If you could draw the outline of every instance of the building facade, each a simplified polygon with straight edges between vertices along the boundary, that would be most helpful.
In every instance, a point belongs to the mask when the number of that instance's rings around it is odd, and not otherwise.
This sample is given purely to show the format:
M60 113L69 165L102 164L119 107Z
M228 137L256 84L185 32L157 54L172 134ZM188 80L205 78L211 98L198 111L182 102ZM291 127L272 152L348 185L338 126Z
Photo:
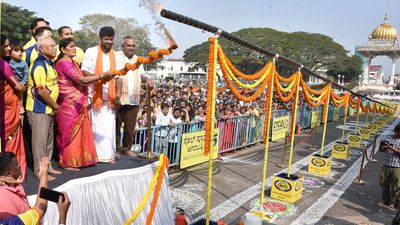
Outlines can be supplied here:
M196 81L205 82L207 79L207 71L203 71L202 69L195 69L193 72L189 69L195 65L194 63L186 63L183 58L169 58L159 63L156 69L148 71L147 74L151 79L161 81L169 81L169 80L186 82L189 81Z

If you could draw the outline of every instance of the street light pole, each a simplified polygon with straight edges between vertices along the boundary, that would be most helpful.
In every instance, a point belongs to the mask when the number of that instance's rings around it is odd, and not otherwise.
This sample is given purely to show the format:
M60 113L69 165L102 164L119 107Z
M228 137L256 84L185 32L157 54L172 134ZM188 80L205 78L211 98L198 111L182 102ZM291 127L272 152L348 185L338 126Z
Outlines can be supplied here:
M341 85L341 75L339 73L338 78L338 84Z

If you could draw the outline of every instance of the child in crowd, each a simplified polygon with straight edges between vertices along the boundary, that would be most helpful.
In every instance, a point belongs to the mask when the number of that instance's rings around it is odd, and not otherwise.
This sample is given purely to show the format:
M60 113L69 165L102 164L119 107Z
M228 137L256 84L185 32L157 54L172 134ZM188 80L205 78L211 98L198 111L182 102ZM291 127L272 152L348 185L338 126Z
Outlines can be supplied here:
M28 68L29 70L27 63L23 60L21 60L22 55L23 51L23 47L21 42L17 40L18 41L14 41L10 42L11 51L10 54L10 60L9 64L12 68L15 75L23 85L26 85L28 80ZM22 99L23 96L20 96L20 114L24 114L24 109Z

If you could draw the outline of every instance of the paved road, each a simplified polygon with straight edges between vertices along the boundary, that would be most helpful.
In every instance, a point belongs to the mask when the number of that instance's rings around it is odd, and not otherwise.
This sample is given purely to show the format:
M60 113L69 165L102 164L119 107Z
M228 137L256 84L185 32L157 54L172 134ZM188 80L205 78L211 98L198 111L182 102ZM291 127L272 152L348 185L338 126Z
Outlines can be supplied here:
M367 185L354 185L351 181L357 177L361 161L361 150L351 150L349 159L343 160L334 160L331 173L325 177L319 177L307 174L308 156L314 152L309 150L313 143L319 148L321 142L322 126L317 129L317 137L312 136L303 144L296 145L293 155L293 162L292 173L306 177L310 185L306 186L301 199L293 204L278 204L278 207L286 207L285 215L275 215L272 224L390 224L395 212L378 207L376 203L380 200L381 192L378 182L380 168L382 164L382 154L376 153L378 163L366 163L363 177ZM264 145L259 145L226 154L214 161L213 174L212 209L212 219L220 218L229 224L238 224L239 218L253 208L256 201L260 199L262 168L264 157ZM174 206L181 207L194 218L202 217L205 213L205 206L207 190L207 182L208 164L206 163L191 168L173 173L169 177ZM268 162L266 197L270 195L271 176L285 170L276 166L280 161L284 141L270 142ZM333 143L341 138L341 131L343 120L328 123L325 151L329 153ZM391 133L391 125L399 123L400 119L389 122L380 132L379 139ZM355 117L350 117L346 126L347 133L354 129ZM301 142L307 135L296 135L295 142ZM274 201L269 199L268 206L276 206ZM359 121L365 121L365 117L361 116ZM368 143L369 151L372 143ZM289 165L285 162L285 166Z

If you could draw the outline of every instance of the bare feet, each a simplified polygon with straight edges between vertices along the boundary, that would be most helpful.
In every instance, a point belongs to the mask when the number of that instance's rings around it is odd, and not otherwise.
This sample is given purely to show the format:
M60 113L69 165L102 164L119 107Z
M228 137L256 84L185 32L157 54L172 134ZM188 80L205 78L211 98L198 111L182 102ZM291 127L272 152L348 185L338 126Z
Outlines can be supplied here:
M48 172L50 174L56 174L57 175L63 173L61 171L53 169L54 168L50 168Z
M116 159L114 159L109 162L111 164L116 164Z
M56 179L54 176L48 175L47 178L48 181L52 181Z
M65 167L67 168L63 168L66 170L76 172L81 170L79 168L69 167Z
M132 151L128 150L127 150L123 152L123 154L129 156L130 157L134 157L138 155Z
M392 211L397 211L397 210L394 205L395 204L391 204L389 205L382 203L384 202L379 202L378 205L383 208L385 208Z

